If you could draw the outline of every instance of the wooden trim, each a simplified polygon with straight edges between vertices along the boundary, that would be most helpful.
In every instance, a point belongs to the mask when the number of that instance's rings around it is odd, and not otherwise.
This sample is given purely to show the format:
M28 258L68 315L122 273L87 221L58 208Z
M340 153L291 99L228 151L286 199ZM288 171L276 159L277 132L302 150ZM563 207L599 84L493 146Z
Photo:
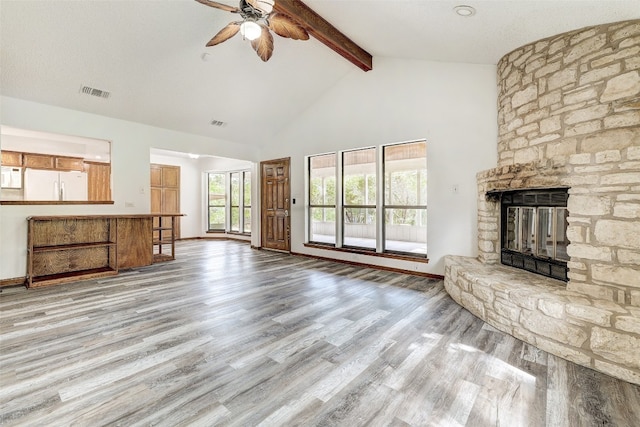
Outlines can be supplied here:
M419 257L407 255L392 253L384 252L386 253L379 253L372 250L371 251L362 249L348 248L338 248L331 246L319 244L309 243L305 243L304 246L311 248L335 251L340 252L353 253L370 256L402 260L423 263L428 263L429 259L425 257Z
M0 280L0 287L6 287L11 286L22 285L24 286L28 278L24 277L15 277L17 278L1 279Z
M364 71L368 71L372 70L372 56L331 24L315 12L300 0L277 0L274 6L274 9L289 16L306 28L309 34L327 46Z
M115 201L17 201L19 200L12 201L4 200L0 202L1 205L113 205Z
M443 280L445 276L421 272L389 267L374 265L370 264L325 257L308 254L293 252L290 253L293 255L300 256L322 260L327 261L331 261L351 265L358 266L380 270L400 273Z
M187 216L184 214L175 213L173 214L129 214L101 215L72 215L50 216L33 216L27 217L27 220L31 219L38 220L45 220L68 219L102 219L135 218L143 218L164 217Z

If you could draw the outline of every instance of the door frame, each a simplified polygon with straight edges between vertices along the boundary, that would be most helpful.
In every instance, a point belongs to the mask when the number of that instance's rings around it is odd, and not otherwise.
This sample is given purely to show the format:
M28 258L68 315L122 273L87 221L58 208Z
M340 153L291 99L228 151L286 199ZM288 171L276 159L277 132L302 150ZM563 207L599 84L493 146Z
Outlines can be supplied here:
M290 213L291 209L291 188L290 184L291 168L291 157L282 158L263 161L260 162L259 180L260 202L260 248L290 253L291 251L291 235L290 231L291 227ZM285 249L265 246L266 240L266 235L268 228L266 220L266 194L265 190L266 182L266 178L264 174L264 167L270 165L275 165L285 163L286 173L286 190L283 195L284 201L282 210L286 211L285 220Z

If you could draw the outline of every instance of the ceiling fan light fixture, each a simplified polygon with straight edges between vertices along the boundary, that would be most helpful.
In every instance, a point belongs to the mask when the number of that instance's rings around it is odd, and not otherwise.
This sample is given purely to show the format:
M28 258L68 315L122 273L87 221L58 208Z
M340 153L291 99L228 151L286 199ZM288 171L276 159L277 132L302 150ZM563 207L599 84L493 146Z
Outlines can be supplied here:
M260 37L262 32L262 28L256 22L250 21L244 21L240 26L240 32L243 37L251 41L255 40Z
M454 12L458 15L464 17L470 17L474 15L475 15L476 11L473 7L466 5L460 5L453 8Z

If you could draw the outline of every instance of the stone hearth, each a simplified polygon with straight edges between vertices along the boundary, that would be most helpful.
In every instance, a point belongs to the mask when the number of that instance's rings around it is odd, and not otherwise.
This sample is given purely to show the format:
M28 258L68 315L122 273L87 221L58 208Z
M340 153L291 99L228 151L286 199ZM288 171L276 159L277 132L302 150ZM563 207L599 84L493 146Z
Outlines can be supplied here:
M456 301L492 325L553 354L640 385L640 207L640 19L580 29L526 45L504 56L498 64L498 167L478 174L478 258L448 257L445 261L445 287ZM500 265L499 203L487 197L487 191L550 188L569 187L568 266L568 284Z

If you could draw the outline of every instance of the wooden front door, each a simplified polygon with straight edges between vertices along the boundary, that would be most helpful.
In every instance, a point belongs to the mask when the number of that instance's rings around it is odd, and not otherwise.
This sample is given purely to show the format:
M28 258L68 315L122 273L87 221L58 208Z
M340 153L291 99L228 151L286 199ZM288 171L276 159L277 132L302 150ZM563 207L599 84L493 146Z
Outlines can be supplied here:
M155 164L151 164L151 174L150 178L151 196L151 213L180 213L180 167L176 166ZM175 229L175 237L179 239L180 235L179 218L176 218ZM157 219L154 219L154 227L160 227ZM170 217L165 220L169 221Z
M290 186L289 179L290 159L286 158L261 162L261 246L266 249L271 249L290 252L290 221L289 217L290 203Z

